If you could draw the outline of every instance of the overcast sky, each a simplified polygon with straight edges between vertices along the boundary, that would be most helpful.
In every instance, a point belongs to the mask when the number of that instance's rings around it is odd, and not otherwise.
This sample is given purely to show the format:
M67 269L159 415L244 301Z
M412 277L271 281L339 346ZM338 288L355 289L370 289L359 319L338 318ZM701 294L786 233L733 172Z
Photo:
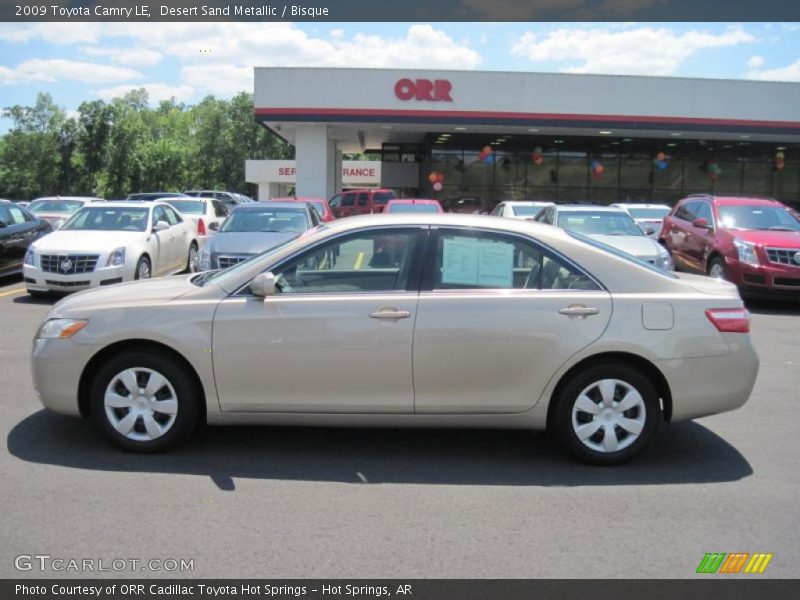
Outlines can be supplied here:
M651 75L800 81L800 24L762 23L731 24L587 23L433 23L429 24L375 23L302 24L240 23L52 23L22 24L0 23L0 107L32 103L38 91L48 91L66 110L74 110L83 100L109 99L133 88L146 87L153 101L171 97L190 104L209 94L227 98L241 90L252 91L253 66L387 67L533 71ZM8 122L0 120L0 133L8 127Z

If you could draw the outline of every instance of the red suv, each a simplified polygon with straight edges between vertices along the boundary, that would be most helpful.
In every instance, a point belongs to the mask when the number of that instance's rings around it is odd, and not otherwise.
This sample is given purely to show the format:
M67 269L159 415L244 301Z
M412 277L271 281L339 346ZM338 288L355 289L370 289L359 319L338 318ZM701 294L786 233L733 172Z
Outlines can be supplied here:
M800 220L795 212L778 201L765 199L695 195L681 200L665 218L659 240L671 253L678 268L729 280L738 286L743 293L757 294L761 292L800 294Z
M329 200L329 204L336 218L339 218L363 214L378 213L382 212L386 203L396 197L395 193L389 189L357 189L347 191L334 196Z

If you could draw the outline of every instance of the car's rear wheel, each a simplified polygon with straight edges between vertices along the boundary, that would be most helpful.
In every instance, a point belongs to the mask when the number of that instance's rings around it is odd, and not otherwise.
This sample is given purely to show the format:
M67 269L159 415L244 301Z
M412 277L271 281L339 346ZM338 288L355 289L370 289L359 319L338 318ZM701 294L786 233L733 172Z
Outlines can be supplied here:
M151 264L147 256L142 256L137 263L135 274L135 279L138 280L143 279L147 279L151 278Z
M115 355L99 369L90 388L90 415L105 437L124 450L147 453L163 451L185 439L197 426L201 413L200 401L201 395L194 380L176 360L164 353L139 350L132 350Z
M641 452L648 443L661 417L657 392L647 378L634 368L625 364L606 363L589 367L565 385L558 396L554 423L558 436L570 452L582 461L598 465L610 465L623 463Z
M198 248L196 243L192 242L190 246L187 261L186 271L189 273L197 273L199 270L199 255Z
M708 275L713 278L720 279L726 279L726 270L725 261L719 257L714 257L709 263L707 271Z

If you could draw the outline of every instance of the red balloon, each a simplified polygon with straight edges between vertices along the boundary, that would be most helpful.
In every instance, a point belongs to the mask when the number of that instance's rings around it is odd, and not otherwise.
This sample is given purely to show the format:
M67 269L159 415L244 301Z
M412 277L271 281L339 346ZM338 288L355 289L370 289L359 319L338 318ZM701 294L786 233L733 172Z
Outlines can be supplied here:
M489 145L488 145L484 147L482 152L486 155L491 154L492 152L492 147Z
M437 172L436 174L434 183L443 183L444 179L444 176L440 173Z

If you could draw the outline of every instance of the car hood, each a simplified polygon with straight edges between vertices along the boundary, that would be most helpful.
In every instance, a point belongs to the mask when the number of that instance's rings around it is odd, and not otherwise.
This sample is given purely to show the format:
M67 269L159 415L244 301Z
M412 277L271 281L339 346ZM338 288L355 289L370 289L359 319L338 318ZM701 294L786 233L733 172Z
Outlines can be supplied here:
M629 236L609 235L594 234L587 236L602 243L637 257L644 258L649 258L656 257L661 255L660 246L650 238L645 236Z
M292 232L222 232L216 234L209 247L210 251L217 254L256 254L269 249L297 236L299 234Z
M113 306L127 306L157 303L166 303L192 291L200 289L189 281L197 274L190 274L135 281L91 289L72 294L55 304L50 314L51 318L62 316L68 313L76 315L82 311Z
M34 247L37 252L73 252L108 252L121 246L125 246L131 242L145 235L145 232L113 231L58 230L43 237L35 242Z
M765 230L727 230L734 237L741 240L770 247L793 248L800 250L800 232Z

